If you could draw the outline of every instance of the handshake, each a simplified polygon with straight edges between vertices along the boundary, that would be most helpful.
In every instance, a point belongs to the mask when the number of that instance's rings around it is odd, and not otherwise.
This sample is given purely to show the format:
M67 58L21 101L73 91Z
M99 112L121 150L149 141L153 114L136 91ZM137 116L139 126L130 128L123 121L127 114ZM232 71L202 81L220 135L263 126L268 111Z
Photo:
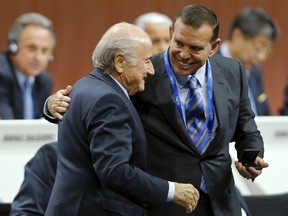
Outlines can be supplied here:
M199 191L191 184L187 184L174 182L175 186L175 193L173 198L172 201L173 202L184 207L186 209L186 213L189 214L196 208L198 203L199 197Z

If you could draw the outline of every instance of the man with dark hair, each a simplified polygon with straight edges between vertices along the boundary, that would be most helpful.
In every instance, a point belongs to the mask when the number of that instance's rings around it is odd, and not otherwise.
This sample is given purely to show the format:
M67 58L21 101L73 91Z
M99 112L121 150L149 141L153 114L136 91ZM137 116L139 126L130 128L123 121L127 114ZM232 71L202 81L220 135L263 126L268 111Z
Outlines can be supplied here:
M219 50L219 53L227 57L231 57L239 60L243 63L248 81L248 93L250 100L252 109L256 115L263 116L270 115L270 111L267 96L265 92L262 77L262 71L261 65L267 58L278 36L278 33L276 25L272 18L263 10L261 8L253 7L247 7L249 8L242 9L235 17L231 25L228 35L228 39L223 42Z
M152 62L155 68L155 76L146 78L146 91L135 95L133 102L139 114L145 129L148 142L148 168L149 172L162 178L180 179L191 183L200 190L200 197L197 208L191 215L241 215L239 201L231 171L231 159L229 153L229 142L234 141L239 159L246 148L256 149L261 152L255 163L263 167L269 166L262 159L264 151L262 138L255 123L249 100L245 71L239 62L215 54L220 44L219 34L219 24L216 14L208 7L201 5L189 5L180 10L174 19L170 33L171 44L167 51L153 57ZM186 215L183 211L176 206L168 204L154 210L152 215ZM255 179L261 172L252 168L246 169L240 162L236 162L236 168L243 177ZM194 81L196 87L190 87ZM195 104L189 108L190 103Z

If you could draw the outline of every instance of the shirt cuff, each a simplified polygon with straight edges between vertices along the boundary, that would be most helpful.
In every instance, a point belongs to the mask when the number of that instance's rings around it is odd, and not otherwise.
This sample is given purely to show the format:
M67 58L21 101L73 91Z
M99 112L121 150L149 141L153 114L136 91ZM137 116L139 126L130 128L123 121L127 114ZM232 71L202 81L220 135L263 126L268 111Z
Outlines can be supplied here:
M168 193L166 201L168 202L172 201L173 198L175 193L175 184L172 182L168 181L169 187Z
M58 119L54 117L49 113L48 106L48 101L51 96L49 96L46 100L44 104L43 110L43 114L45 119L52 123L57 123L58 121Z

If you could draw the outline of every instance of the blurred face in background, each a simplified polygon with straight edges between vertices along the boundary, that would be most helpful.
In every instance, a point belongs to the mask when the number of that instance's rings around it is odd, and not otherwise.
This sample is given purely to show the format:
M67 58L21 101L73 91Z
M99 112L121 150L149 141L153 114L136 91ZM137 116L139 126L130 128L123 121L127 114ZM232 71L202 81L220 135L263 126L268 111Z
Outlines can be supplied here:
M264 35L257 35L253 37L250 37L244 34L241 30L237 29L232 33L232 35L230 45L228 45L231 52L232 57L240 60L243 64L246 70L250 70L256 66L260 65L266 60L270 53L274 44L273 40L269 37Z
M169 26L166 24L154 24L150 23L152 24L146 24L144 31L150 36L152 43L153 47L152 48L153 54L157 54L164 51L168 48L170 42L169 35Z
M12 55L12 60L18 70L26 76L36 76L40 74L44 70L47 68L49 62L49 58L52 53L53 48L54 44L53 38L50 31L48 29L33 25L27 25L23 30L20 40L18 42L18 52Z

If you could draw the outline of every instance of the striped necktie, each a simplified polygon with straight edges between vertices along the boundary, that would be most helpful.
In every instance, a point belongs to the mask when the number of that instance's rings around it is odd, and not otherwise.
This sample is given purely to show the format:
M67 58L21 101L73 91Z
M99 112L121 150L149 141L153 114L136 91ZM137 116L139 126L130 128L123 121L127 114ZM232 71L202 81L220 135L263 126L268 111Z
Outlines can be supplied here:
M34 119L34 108L32 94L32 85L28 78L27 78L23 84L23 92L22 90L23 97L23 119Z
M193 142L197 149L200 154L203 154L207 148L209 144L209 136L205 114L204 105L203 100L197 88L199 84L199 82L196 77L192 76L188 81L189 92L186 99L185 106L186 124L187 130Z
M208 147L210 142L209 141L209 136L207 124L206 120L203 100L197 88L199 82L196 77L192 76L187 82L189 89L185 104L186 126L188 132L191 138L199 153L202 155ZM200 189L207 194L207 190L204 177L202 174L201 178L201 182Z

